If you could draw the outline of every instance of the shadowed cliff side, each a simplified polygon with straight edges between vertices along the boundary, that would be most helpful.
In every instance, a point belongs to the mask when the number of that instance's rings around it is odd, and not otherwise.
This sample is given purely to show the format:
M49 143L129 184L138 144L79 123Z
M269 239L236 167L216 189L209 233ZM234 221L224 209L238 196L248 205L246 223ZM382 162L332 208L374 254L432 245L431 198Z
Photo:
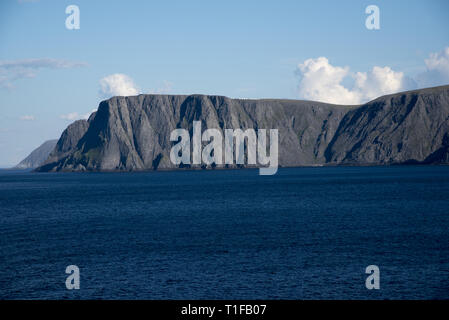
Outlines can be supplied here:
M45 163L36 171L122 171L168 169L177 168L171 162L169 156L173 143L169 140L171 131L176 128L185 128L191 133L193 121L201 121L203 130L208 128L227 129L279 129L279 166L293 166L339 164L382 164L415 162L436 163L447 163L448 153L449 86L400 93L383 97L360 106L342 106L309 101L265 99L260 100L232 99L221 96L189 95L141 95L129 97L114 97L100 103L98 110L86 121L78 121L70 125L62 135L55 149Z
M447 149L449 137L449 86L445 86L400 93L381 97L347 113L341 122L339 127L325 154L327 162L337 164L383 164L406 163L447 163Z

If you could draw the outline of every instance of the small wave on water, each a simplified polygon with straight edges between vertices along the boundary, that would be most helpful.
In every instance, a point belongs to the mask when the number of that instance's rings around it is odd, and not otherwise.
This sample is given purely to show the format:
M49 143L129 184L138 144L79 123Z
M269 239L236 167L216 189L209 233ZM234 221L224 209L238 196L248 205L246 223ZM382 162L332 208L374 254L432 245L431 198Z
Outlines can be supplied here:
M259 176L257 170L230 170L133 173L75 173L41 174L17 171L0 171L0 299L300 299L448 299L449 293L449 166L397 166L392 167L349 167L283 168L275 176ZM367 290L365 267L376 264L380 270L380 290ZM80 290L66 290L67 265L77 265L80 271Z

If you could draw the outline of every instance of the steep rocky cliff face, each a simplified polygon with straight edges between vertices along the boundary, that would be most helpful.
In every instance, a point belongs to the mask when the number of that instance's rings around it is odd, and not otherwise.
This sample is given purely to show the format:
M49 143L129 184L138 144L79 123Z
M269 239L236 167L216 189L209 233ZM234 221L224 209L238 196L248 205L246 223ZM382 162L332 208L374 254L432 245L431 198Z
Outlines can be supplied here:
M58 168L55 168L55 165L59 163L61 159L65 159L72 154L73 151L76 150L79 140L83 137L87 130L89 126L90 121L96 116L94 112L89 119L89 121L84 120L80 120L76 121L68 126L64 131L51 152L48 156L45 162L41 163L41 166L36 170L41 171L54 171L62 169L62 167ZM76 169L76 166L73 166L73 169Z
M381 97L354 110L349 111L341 122L339 127L325 153L327 162L338 164L381 164L427 162L425 163L447 162L447 148L449 144L449 86L440 87L407 92Z
M58 141L59 140L48 140L41 145L30 153L27 157L18 164L15 168L20 169L32 169L36 168L44 163L54 148Z
M191 133L193 121L201 121L203 130L208 128L225 129L279 129L279 166L288 166L339 164L382 164L416 162L435 163L447 163L449 140L449 86L445 86L408 92L382 97L361 106L341 106L308 101L267 99L261 100L232 99L220 96L190 95L143 95L128 97L117 97L101 102L97 112L91 115L88 121L78 121L69 126L62 135L55 149L38 171L83 171L87 170L102 171L117 170L121 171L136 170L169 169L178 167L171 163L169 155L171 148L175 143L170 141L170 132L176 128L185 128Z

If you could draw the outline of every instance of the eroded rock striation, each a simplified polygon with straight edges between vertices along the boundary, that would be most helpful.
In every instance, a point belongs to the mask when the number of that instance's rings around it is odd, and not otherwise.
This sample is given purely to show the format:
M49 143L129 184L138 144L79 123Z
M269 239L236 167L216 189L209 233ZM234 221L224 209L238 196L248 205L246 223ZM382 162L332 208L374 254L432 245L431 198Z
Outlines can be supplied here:
M344 106L308 101L268 99L255 100L247 99L232 99L221 96L191 95L142 95L127 97L115 97L101 102L97 112L92 114L89 120L80 120L70 125L64 132L47 160L37 171L122 171L172 169L179 167L171 163L169 155L174 142L170 142L170 132L176 128L183 128L192 132L193 121L202 121L203 128L230 129L279 129L279 166L335 165L346 164L353 165L407 163L448 163L449 133L449 85L384 96L360 106Z
M326 162L338 164L382 164L405 163L448 163L449 131L449 86L438 87L406 92L381 97L348 112L342 120L333 138L326 151Z

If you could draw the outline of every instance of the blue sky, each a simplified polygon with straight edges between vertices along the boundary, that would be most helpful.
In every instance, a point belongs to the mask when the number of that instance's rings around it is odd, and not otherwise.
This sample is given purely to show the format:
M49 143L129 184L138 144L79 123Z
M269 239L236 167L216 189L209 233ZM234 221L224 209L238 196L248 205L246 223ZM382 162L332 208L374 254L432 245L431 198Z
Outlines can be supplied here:
M0 168L14 165L45 140L57 138L74 119L83 117L97 107L100 101L117 92L189 94L196 93L225 95L230 97L310 99L347 104L364 102L377 95L394 91L449 83L448 61L449 47L448 0L420 1L360 1L297 1L94 1L6 0L0 2L0 151ZM80 8L80 30L69 30L65 27L66 7L73 4ZM380 10L380 30L368 30L365 26L367 5L377 5Z

